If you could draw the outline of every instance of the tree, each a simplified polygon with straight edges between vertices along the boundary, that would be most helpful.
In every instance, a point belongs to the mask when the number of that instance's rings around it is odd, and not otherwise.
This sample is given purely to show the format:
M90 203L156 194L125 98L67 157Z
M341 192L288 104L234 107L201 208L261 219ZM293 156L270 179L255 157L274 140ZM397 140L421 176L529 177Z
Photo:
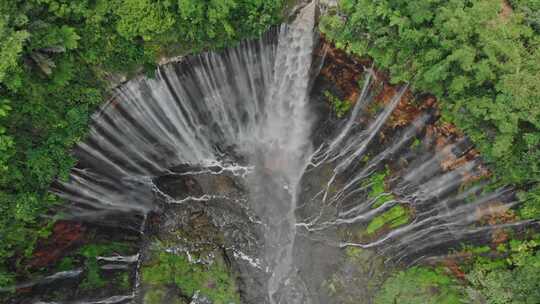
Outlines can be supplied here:
M433 269L422 267L413 267L399 272L385 282L375 299L374 303L379 304L392 304L396 303L405 304L460 304L463 296L460 286L450 277L444 274L441 269Z
M29 33L24 30L18 30L14 27L21 27L27 23L27 18L23 15L8 15L9 9L5 3L0 6L0 58L3 58L0 62L0 83L14 89L21 85L17 78L17 74L20 68L20 61L25 43L29 37Z

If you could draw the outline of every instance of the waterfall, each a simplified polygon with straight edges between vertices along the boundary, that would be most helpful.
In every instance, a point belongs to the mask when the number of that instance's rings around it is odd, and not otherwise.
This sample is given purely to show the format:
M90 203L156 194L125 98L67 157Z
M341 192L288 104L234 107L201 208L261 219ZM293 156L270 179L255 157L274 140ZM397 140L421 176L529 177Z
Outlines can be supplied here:
M205 174L235 176L245 184L247 205L234 205L228 209L246 209L246 222L257 224L262 232L259 251L243 252L234 248L233 259L247 265L239 275L246 277L259 270L266 274L261 303L325 303L318 299L320 284L332 273L322 273L336 264L340 248L353 246L377 251L393 261L415 263L437 248L447 248L465 239L484 236L495 228L503 228L521 223L476 226L478 208L500 200L502 208L510 208L507 188L486 194L481 184L464 192L459 189L465 176L475 176L480 169L478 159L468 159L455 168L444 170L439 165L452 151L459 150L460 143L449 143L437 151L429 150L407 154L399 175L389 181L393 197L378 206L377 199L367 195L371 185L365 183L388 162L394 162L408 147L413 139L420 137L434 114L424 112L409 126L397 132L381 146L376 139L407 91L406 85L397 91L383 108L369 119L362 118L374 98L372 73L367 73L361 93L347 117L315 147L316 115L310 94L314 68L313 52L318 42L315 30L317 4L311 3L302 9L291 24L272 29L257 40L241 42L238 46L219 52L208 52L158 67L154 78L140 76L115 89L111 99L94 115L88 137L72 151L79 162L71 173L69 181L59 182L51 190L69 202L65 212L67 217L107 225L117 225L142 231L140 220L153 211L163 211L157 201L184 206L191 203L210 201L216 197L210 193L172 197L155 181L164 176L172 178ZM405 206L414 211L413 218L399 226L366 239L343 239L335 230L364 228L374 218L396 206ZM456 157L462 157L467 149L457 152ZM367 160L368 151L378 152Z
M292 286L288 279L293 271L293 248L296 227L295 214L298 183L311 151L310 138L313 120L309 105L308 90L313 50L315 43L315 16L316 6L313 2L301 10L293 23L271 31L257 41L243 42L239 46L220 53L209 52L159 67L155 79L139 77L118 88L109 102L94 116L88 139L78 145L74 152L79 162L69 181L60 183L53 191L72 203L67 213L74 218L109 224L104 219L119 213L145 214L155 208L153 194L160 189L154 184L154 177L175 174L175 167L185 165L204 167L218 167L222 170L244 175L248 183L252 207L264 226L264 249L262 254L271 275L268 285L268 297L270 302L280 289ZM210 197L205 195L197 198L189 197L177 203L187 203L191 200L204 200ZM248 163L241 163L243 158L248 159ZM231 155L243 155L239 159ZM282 303L291 301L275 300Z
M270 175L272 179L283 177L285 182L274 181L277 187L268 188L260 185L266 185L265 177L255 180L254 189L256 189L255 200L263 201L266 206L260 216L267 219L269 229L266 232L267 259L271 266L271 276L268 286L270 303L304 303L302 285L296 277L293 262L293 250L296 233L296 223L297 187L306 165L307 158L311 152L310 136L312 131L313 115L310 111L308 96L309 79L314 43L314 35L316 4L312 2L302 10L291 25L282 27L279 37L274 68L273 81L268 93L264 118L259 132L262 142L264 165L272 171ZM276 196L276 191L287 191ZM276 199L286 201L281 203L275 201Z

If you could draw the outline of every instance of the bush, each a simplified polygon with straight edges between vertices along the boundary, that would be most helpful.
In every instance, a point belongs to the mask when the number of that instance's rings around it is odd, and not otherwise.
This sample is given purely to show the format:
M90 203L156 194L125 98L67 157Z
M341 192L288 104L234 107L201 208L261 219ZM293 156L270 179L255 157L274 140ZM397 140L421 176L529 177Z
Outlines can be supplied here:
M509 257L505 259L497 259L477 258L471 270L466 276L471 286L466 289L471 302L472 303L507 304L515 304L522 303L527 304L540 303L540 252L535 253L534 249L538 246L538 241L532 241L524 242L518 241L512 241L510 248L511 253Z
M396 303L405 304L460 304L463 297L462 288L450 277L446 275L439 269L432 269L424 267L413 267L399 272L387 280L375 298L374 304L392 304Z

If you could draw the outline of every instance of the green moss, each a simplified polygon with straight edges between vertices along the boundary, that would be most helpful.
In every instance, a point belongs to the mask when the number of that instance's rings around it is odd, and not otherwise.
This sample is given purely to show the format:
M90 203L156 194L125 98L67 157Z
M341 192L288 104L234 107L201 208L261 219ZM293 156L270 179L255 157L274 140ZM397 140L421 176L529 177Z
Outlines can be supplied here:
M184 254L174 254L161 251L157 253L153 260L142 268L142 283L154 286L173 284L179 288L183 294L189 297L193 296L197 290L216 304L235 303L239 303L239 296L234 278L231 276L224 262L217 257L211 265L192 264Z
M334 95L329 91L324 91L324 95L332 106L333 110L338 118L342 118L350 109L352 105L352 103L348 100L342 100L337 97Z
M86 258L84 263L86 270L86 275L81 284L81 288L84 290L93 290L107 286L110 282L101 276L99 265L97 259L98 256L104 256L111 255L115 253L122 254L128 254L132 247L125 243L115 242L109 242L111 243L91 244L85 245L78 250L77 253Z
M160 289L152 289L148 291L147 291L144 296L144 300L143 300L145 304L148 303L148 304L155 303L163 303L166 293L164 290Z
M88 259L85 264L86 270L86 276L80 285L81 289L86 290L92 290L100 288L107 286L107 281L101 276L99 266L96 259Z
M407 209L401 205L396 205L391 208L383 213L375 217L368 225L366 229L366 234L370 235L378 231L382 228L386 226L390 228L395 228L405 224L409 222L409 213Z
M504 253L508 251L507 247L505 246L507 245L500 243L502 244L498 244L496 248L497 252Z
M185 304L189 303L185 301L178 295L174 295L168 294L166 289L162 288L152 288L154 289L147 290L144 295L143 300L143 304L160 304L164 303L171 304Z
M130 289L131 285L129 274L129 273L124 271L118 274L115 280L120 288L126 290Z
M346 257L349 259L356 259L361 256L364 251L363 249L355 247L347 247L345 251L346 253Z
M89 244L82 247L78 250L78 254L79 254L87 258L96 258L97 256L101 256L110 255L115 253L120 254L128 254L131 248L132 248L129 244L117 242L111 242L109 243L93 244Z
M395 228L408 223L410 219L410 215L408 209L407 209L401 205L396 205L383 213L375 217L368 225L364 233L370 235L378 231L382 228L386 226L389 228ZM385 203L395 199L394 195L386 192L386 188L385 181L390 174L388 166L384 171L372 174L367 180L363 182L363 186L369 186L370 190L367 198L376 200L373 205L373 209L379 207Z
M387 167L384 171L377 173L373 174L368 180L364 182L364 185L370 185L371 189L368 194L368 198L373 199L377 198L375 204L374 202L373 208L377 208L386 202L390 201L394 199L393 195L389 193L385 193L385 179L389 176L390 172Z
M488 246L464 246L463 249L466 252L472 253L476 255L481 254L487 253L491 251L491 248Z
M416 138L415 138L411 145L411 148L414 149L418 148L421 144L421 143L420 139Z
M57 269L60 271L66 271L74 269L74 259L71 257L64 257L59 263Z

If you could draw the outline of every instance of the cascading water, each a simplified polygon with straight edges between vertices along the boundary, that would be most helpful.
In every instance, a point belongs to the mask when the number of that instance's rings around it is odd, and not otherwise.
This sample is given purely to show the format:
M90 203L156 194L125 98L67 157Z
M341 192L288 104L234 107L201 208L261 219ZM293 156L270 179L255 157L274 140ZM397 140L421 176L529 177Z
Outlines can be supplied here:
M297 202L297 187L311 149L310 136L313 121L308 102L308 87L314 42L315 14L316 6L313 2L301 11L294 22L288 27L283 27L278 44L274 68L273 81L266 99L264 117L258 133L260 142L261 152L264 163L260 165L271 170L270 174L263 174L265 177L256 179L253 185L256 195L254 199L264 201L264 205L277 207L266 208L259 216L266 219L269 228L266 232L267 260L270 264L272 274L268 286L271 303L294 303L302 301L302 292L298 289L301 283L290 279L294 277L293 260L293 248L296 231L296 222L295 211ZM266 175L274 179L276 185L282 184L282 189L264 187ZM277 197L285 202L267 201L264 197L275 197L275 190L285 192ZM273 296L282 286L286 291L274 299Z
M272 300L274 295L282 288L296 290L288 279L293 271L293 247L295 236L295 214L297 185L311 149L310 136L313 121L308 101L308 88L313 49L315 42L315 4L310 4L303 9L292 24L282 26L276 34L271 32L257 42L247 42L222 54L209 53L159 68L155 79L138 78L118 89L116 95L96 116L87 141L80 144L75 153L81 164L72 173L70 182L63 184L54 192L74 203L70 212L74 217L100 221L106 213L133 211L145 213L153 209L153 192L166 196L153 182L153 177L176 174L173 168L185 164L202 167L220 167L219 171L246 176L251 208L262 222L264 239L261 257L265 262L266 271L271 274L268 283L268 298L270 302L291 302L291 300ZM187 197L180 201L168 197L168 203L187 203L191 200L210 200L211 196L203 195L199 197ZM247 163L239 165L245 158Z
M394 95L384 108L370 119L364 117L374 96L371 74L367 73L362 92L349 116L338 123L333 133L323 137L314 149L314 133L325 127L317 120L310 92L313 70L313 51L318 43L314 32L317 6L313 3L303 8L292 23L271 31L258 40L245 42L221 53L206 53L162 66L157 71L155 79L139 77L117 89L113 97L95 116L87 139L73 151L79 162L68 182L60 183L53 191L72 203L66 213L71 217L109 225L131 225L135 229L141 229L140 217L129 218L129 214L144 215L159 208L158 199L168 204L183 206L204 202L211 206L220 205L221 211L214 219L217 227L226 227L229 219L222 214L234 213L235 225L242 221L258 229L243 228L225 235L235 263L248 265L240 268L241 277L254 279L245 281L243 300L248 303L330 303L321 297L320 287L339 257L340 248L352 246L376 250L394 261L417 262L437 249L492 231L493 226L472 227L477 218L473 213L478 207L508 195L508 191L500 191L469 201L471 196L480 192L481 186L462 192L457 191L465 175L474 175L479 167L475 159L450 170L442 170L438 164L454 150L458 157L466 151L459 143L449 144L439 152L428 150L404 156L400 175L391 180L393 199L377 205L378 197L367 196L370 185L365 183L383 164L396 161L414 138L419 137L433 115L428 113L419 116L411 126L396 133L385 145L373 148L376 138L402 99L405 87ZM207 175L236 179L245 186L245 196L234 191L214 193L197 191L192 194L172 195L159 181L190 176L195 180ZM396 228L366 239L340 236L338 229L353 231L368 224L373 218L398 205L414 210L414 218ZM241 239L258 239L256 243L239 244ZM366 160L368 150L376 153ZM511 204L501 203L501 208L509 208ZM196 188L190 180L186 187ZM119 224L119 214L126 223Z

